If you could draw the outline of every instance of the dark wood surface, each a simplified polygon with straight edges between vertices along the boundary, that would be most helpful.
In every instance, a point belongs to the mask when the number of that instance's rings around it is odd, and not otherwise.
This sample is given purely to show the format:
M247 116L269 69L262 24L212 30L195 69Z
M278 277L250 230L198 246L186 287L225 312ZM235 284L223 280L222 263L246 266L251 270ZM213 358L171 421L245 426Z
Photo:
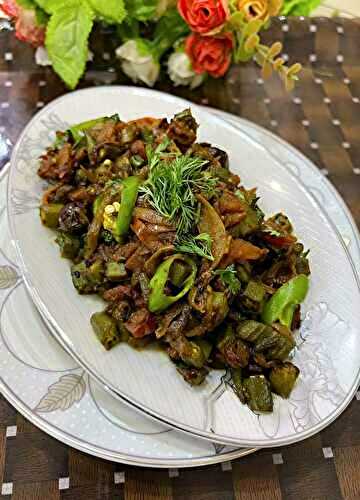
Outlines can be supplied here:
M235 461L225 467L219 465L198 469L180 470L171 475L167 470L141 469L99 460L67 447L31 425L0 396L0 484L12 483L12 494L1 497L22 500L42 499L47 500L63 499L70 500L113 499L259 500L276 499L313 500L360 499L360 392L340 418L317 436L292 446L258 452L254 455ZM300 61L305 67L300 83L293 93L287 95L275 77L263 83L257 66L250 64L233 67L224 80L210 81L196 91L172 87L165 77L157 88L202 104L217 107L251 120L276 133L295 146L311 159L334 184L344 199L360 227L360 20L328 19L299 19L276 19L265 36L269 41L279 39L284 42L284 52L291 62ZM1 32L0 37L0 131L15 141L26 122L45 104L67 91L50 69L37 67L33 61L33 50L16 41L11 33ZM98 34L93 37L92 46L95 56L80 86L129 83L119 72L111 51L117 42L110 35ZM5 437L8 426L17 426L16 437ZM115 485L114 472L124 472L124 482ZM59 489L59 478L69 478L68 488Z

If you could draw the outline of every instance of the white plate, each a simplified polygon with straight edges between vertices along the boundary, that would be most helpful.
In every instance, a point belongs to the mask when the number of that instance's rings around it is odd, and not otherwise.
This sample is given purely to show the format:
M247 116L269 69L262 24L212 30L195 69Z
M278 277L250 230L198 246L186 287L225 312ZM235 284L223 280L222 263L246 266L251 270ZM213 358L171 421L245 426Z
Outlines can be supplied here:
M194 438L152 421L117 400L86 374L84 370L68 355L54 339L30 299L16 263L16 258L9 231L6 210L6 188L8 173L8 169L0 173L0 392L27 418L37 426L66 444L91 454L113 461L148 467L191 467L232 460L256 450L250 449L237 449Z
M12 156L9 195L11 225L28 288L40 311L52 326L57 338L84 368L125 402L153 417L174 427L214 441L243 446L274 446L286 444L308 437L328 424L346 407L358 385L360 357L360 338L358 334L360 322L359 283L352 261L338 232L313 195L295 175L260 143L245 133L193 105L193 111L200 124L200 139L214 143L229 152L231 168L240 174L246 186L258 186L265 213L272 213L282 210L289 215L301 240L311 249L312 286L304 308L306 315L300 335L307 340L300 344L295 354L295 363L301 368L301 377L289 401L276 398L273 415L257 416L239 402L220 372L212 372L206 384L198 388L191 388L180 378L165 355L149 350L139 353L124 344L106 353L93 335L89 322L91 313L102 308L101 300L93 297L79 297L72 286L67 262L59 258L57 249L53 243L53 234L39 223L36 207L42 190L42 184L36 175L37 157L52 140L52 132L69 124L118 111L124 120L146 115L169 116L190 105L186 101L145 89L118 87L103 87L74 92L54 101L34 117L21 136Z

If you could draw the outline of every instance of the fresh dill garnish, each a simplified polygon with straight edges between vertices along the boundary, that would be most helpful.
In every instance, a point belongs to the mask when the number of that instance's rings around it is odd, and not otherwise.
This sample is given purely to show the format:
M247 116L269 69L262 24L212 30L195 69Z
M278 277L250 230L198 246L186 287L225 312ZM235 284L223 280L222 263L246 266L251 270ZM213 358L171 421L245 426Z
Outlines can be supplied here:
M146 145L146 153L150 172L158 165L162 158L162 155L167 148L171 142L169 138L165 136L161 143L154 149L153 149L151 144Z
M210 235L207 233L198 234L200 235L179 238L176 242L175 247L176 250L183 253L195 254L203 258L213 261L214 258L211 252L212 241Z
M228 288L233 295L238 294L241 288L241 283L237 276L235 265L233 264L223 269L218 269L214 271L214 275L218 275L220 279L224 286Z
M149 176L140 189L140 191L157 212L166 218L176 226L177 234L181 236L189 232L194 226L197 206L196 193L201 193L209 197L214 193L217 179L202 169L208 161L197 157L191 157L187 155L174 155L165 152L170 140L166 139L153 151L149 146L147 150L149 169Z

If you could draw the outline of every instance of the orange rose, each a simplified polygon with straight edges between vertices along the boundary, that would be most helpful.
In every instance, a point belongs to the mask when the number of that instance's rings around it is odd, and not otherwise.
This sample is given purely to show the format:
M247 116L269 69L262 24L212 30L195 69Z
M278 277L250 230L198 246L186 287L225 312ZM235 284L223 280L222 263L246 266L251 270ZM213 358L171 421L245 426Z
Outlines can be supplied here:
M186 22L190 27L192 31L206 35L211 35L220 32L230 14L227 0L178 0L178 8L179 12Z
M216 78L224 75L230 66L233 46L233 38L231 33L226 33L216 36L203 36L193 33L186 39L185 50L191 60L193 69L197 74L207 73Z
M283 3L283 0L239 0L238 5L238 11L244 11L247 19L249 20L256 19L267 21L269 17L277 15L279 13Z

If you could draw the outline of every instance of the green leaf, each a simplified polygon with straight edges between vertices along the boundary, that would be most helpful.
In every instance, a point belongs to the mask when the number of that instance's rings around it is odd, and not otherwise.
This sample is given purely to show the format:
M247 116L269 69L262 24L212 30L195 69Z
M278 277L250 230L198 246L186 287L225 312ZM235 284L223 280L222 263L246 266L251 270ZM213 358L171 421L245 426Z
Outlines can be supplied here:
M126 0L126 9L130 17L135 19L139 21L147 21L156 17L157 6L158 4L158 0ZM102 0L105 2L108 0Z
M254 19L254 20L248 22L248 23L243 31L243 36L245 37L249 37L253 34L258 33L264 24L265 23L261 20Z
M309 16L313 10L323 3L323 0L285 0L282 9L281 14L287 16Z
M103 18L109 22L120 23L124 20L126 16L126 12L125 5L123 0L87 0L97 15Z
M237 47L234 53L234 59L235 63L242 62L246 62L250 60L253 56L254 55L254 51L250 52L246 51L245 48L245 38L242 34L238 33L237 34Z
M36 21L39 26L46 26L48 22L49 18L48 14L42 9L40 7L36 7L35 11Z
M65 5L74 5L74 1L72 0L34 0L34 3L39 7L49 14L53 13L57 10L61 8Z
M241 29L244 25L245 21L244 12L242 12L238 11L231 15L229 22L233 28L237 29Z
M75 88L85 69L88 53L88 38L93 25L94 16L92 11L88 4L83 0L79 0L67 5L63 4L52 16L48 24L45 44L51 61L56 72L71 89Z
M160 58L160 56L173 46L177 40L187 35L190 31L188 26L180 15L177 9L173 8L168 10L157 23L154 35L154 46Z
M127 16L123 22L119 25L117 27L117 33L123 43L124 42L132 39L136 39L140 37L140 35L139 22L135 19L134 19L129 16Z

